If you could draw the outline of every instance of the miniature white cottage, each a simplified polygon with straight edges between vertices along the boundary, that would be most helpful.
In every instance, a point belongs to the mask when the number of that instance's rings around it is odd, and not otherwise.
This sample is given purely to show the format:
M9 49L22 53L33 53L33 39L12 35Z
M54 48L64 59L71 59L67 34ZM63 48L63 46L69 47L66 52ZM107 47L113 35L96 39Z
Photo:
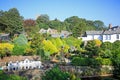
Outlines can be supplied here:
M28 59L23 60L25 61L17 61L14 63L11 61L9 62L7 67L8 71L13 70L17 70L30 69L41 68L42 64L41 65L41 61L31 61Z
M114 42L118 40L120 40L120 26L116 26L112 27L110 23L109 29L108 30L96 31L86 31L82 37L79 37L77 38L80 39L82 38L83 41L86 41L98 39L102 41L103 42L108 42L108 41L113 43Z

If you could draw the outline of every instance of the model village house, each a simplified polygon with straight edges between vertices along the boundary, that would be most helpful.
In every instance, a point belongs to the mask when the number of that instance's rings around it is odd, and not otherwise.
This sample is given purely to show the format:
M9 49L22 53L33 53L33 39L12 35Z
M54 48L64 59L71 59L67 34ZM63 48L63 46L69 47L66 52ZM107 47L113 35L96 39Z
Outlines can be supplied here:
M86 31L83 36L78 38L78 39L82 38L83 41L85 41L97 39L101 40L103 42L108 42L106 41L111 42L112 42L112 43L118 40L120 40L120 26L114 26L113 28L111 24L109 24L109 29L100 31Z
M41 61L40 61L38 56L11 56L9 57L5 57L4 59L0 59L0 66L2 66L2 69L10 71L14 71L19 70L17 71L21 70L34 69L39 69L43 66L42 65Z

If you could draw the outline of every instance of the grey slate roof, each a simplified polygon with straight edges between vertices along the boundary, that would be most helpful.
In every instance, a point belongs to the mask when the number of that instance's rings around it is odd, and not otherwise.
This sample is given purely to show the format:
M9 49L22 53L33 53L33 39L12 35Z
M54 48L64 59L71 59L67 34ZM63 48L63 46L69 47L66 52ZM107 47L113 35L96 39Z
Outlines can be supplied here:
M102 34L103 31L86 31L86 34L90 35L88 34L93 35L95 34L98 35Z
M120 27L113 27L113 28L105 31L104 34L120 34Z
M0 34L0 36L9 36L9 34Z
M113 27L110 29L103 31L86 31L86 34L89 35L97 35L106 34L104 35L109 34L120 34L120 26L116 26L114 27Z

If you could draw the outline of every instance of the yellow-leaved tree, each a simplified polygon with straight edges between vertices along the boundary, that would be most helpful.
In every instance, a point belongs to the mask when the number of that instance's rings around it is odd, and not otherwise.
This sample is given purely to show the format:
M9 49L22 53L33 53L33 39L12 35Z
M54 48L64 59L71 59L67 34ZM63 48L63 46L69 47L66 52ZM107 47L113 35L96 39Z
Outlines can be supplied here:
M12 51L13 51L14 45L9 43L0 43L0 57L2 58L6 55L7 56L11 55Z
M58 52L58 50L54 44L49 40L43 40L42 44L43 42L43 47L44 51L49 52L51 53L49 54L53 54Z
M102 43L100 40L96 39L94 40L96 44L96 46L100 46Z

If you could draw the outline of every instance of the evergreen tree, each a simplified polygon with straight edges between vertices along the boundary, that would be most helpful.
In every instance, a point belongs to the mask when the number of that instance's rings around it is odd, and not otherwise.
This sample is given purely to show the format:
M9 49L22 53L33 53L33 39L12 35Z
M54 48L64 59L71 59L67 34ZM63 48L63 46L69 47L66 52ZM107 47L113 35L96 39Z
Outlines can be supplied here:
M1 10L0 19L0 24L6 25L4 29L5 29L6 32L11 33L11 35L14 35L15 33L19 33L23 32L23 18L24 17L20 16L19 11L15 8L11 8L13 9L9 9L8 11L2 12Z

